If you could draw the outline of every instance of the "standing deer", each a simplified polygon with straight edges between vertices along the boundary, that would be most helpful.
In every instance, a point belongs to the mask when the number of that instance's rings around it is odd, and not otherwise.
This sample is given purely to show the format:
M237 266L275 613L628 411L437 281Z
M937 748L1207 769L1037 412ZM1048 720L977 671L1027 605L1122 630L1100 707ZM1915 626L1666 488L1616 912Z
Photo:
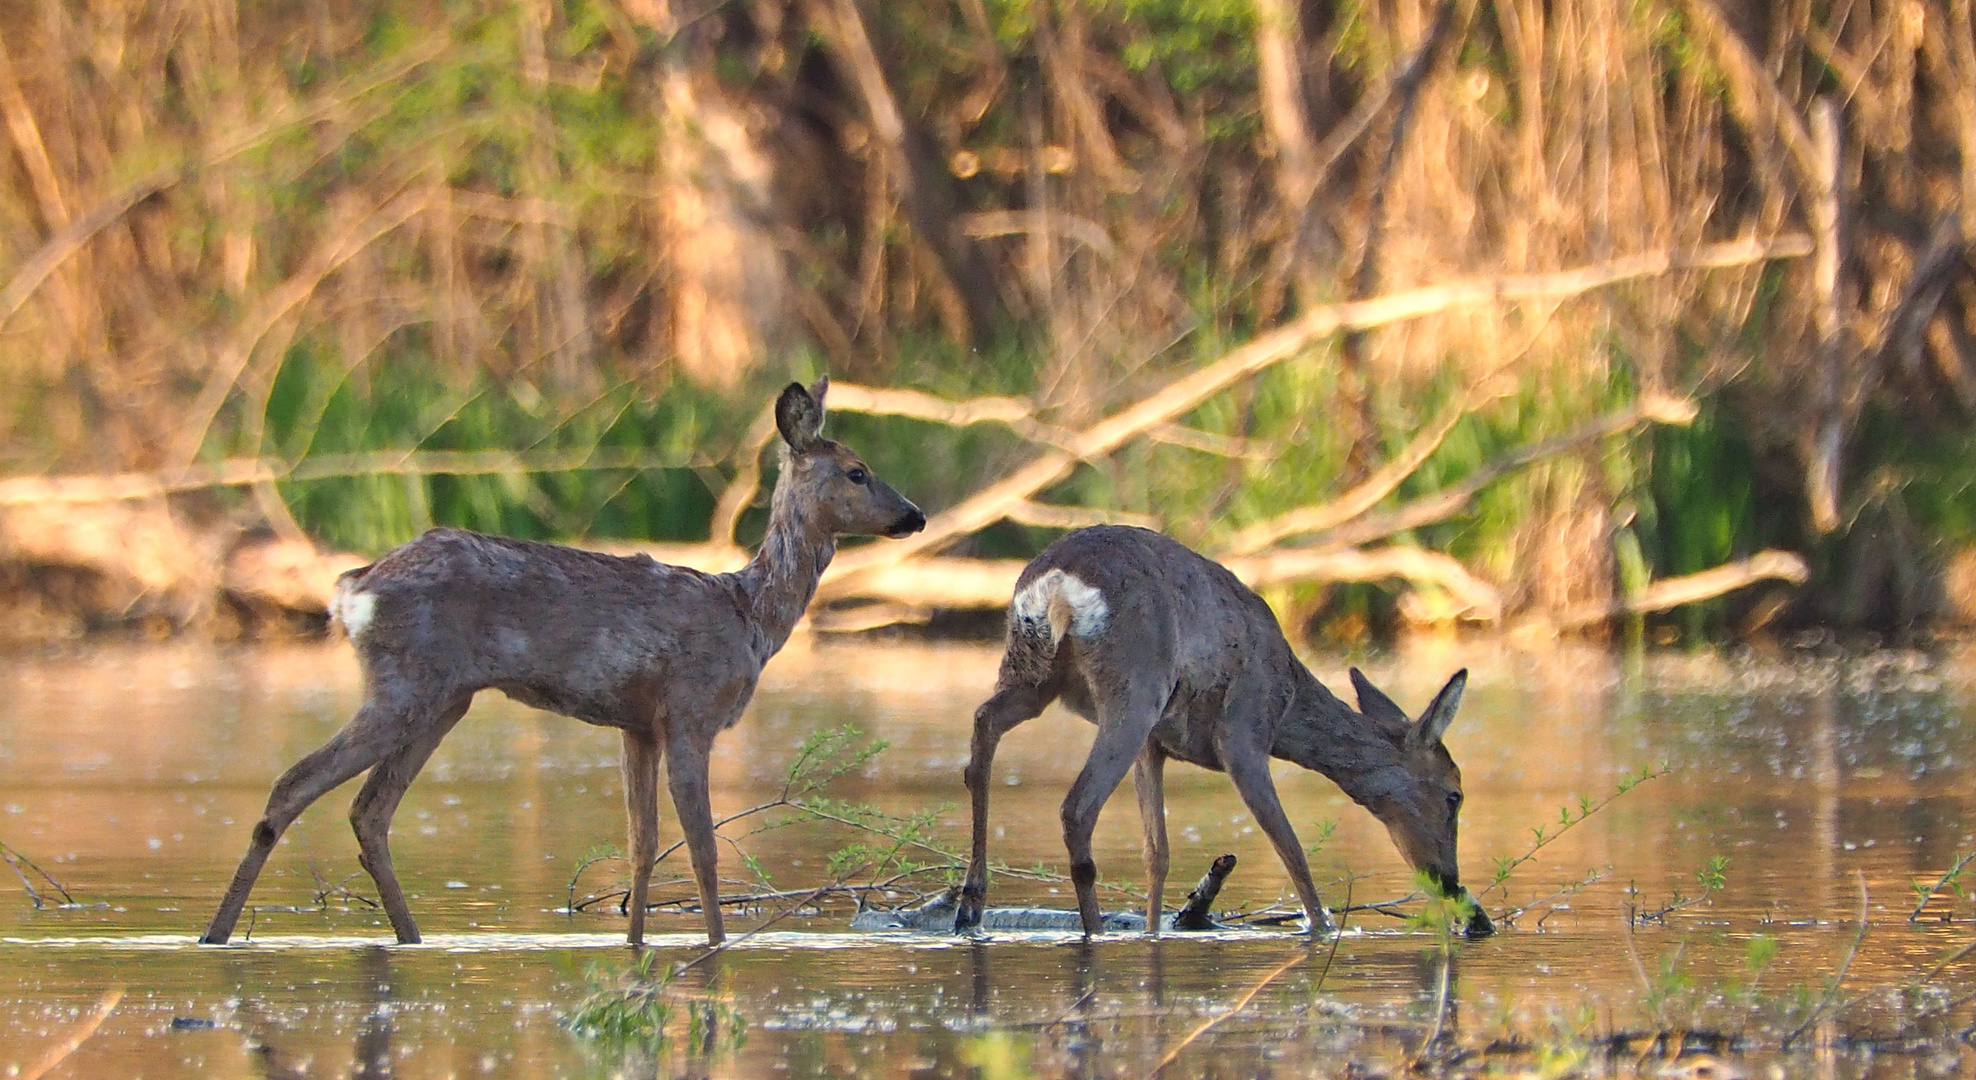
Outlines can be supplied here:
M355 646L364 675L365 699L349 724L279 778L232 882L201 942L226 943L264 862L284 830L316 799L362 771L371 771L349 812L361 855L400 943L421 940L393 869L387 842L391 818L409 784L479 690L498 689L515 700L621 732L631 860L629 942L642 943L649 882L657 851L657 774L662 756L670 758L669 788L687 843L710 944L724 940L707 769L714 738L740 718L764 665L783 645L814 594L840 535L911 535L926 524L922 511L874 476L853 451L821 436L827 378L807 389L791 383L777 399L774 417L785 445L766 536L751 564L737 572L717 575L655 562L647 556L615 557L554 545L437 529L338 579L330 609Z
M957 933L978 927L986 895L988 802L993 758L1001 736L1057 700L1099 727L1090 755L1061 807L1061 821L1085 934L1101 932L1091 838L1101 808L1131 767L1142 824L1148 884L1147 926L1158 928L1168 857L1162 770L1169 757L1227 773L1287 869L1314 934L1331 930L1300 844L1280 804L1268 767L1272 755L1323 773L1383 822L1403 856L1450 897L1463 897L1457 866L1457 819L1462 797L1460 772L1441 741L1465 687L1466 671L1457 672L1416 722L1354 669L1360 713L1338 700L1296 659L1268 605L1226 569L1160 534L1136 528L1102 525L1064 535L1023 570L1011 605L1006 647L993 696L976 711L966 782L973 803L971 860L955 922ZM1494 930L1479 906L1473 906L1466 932L1479 937Z

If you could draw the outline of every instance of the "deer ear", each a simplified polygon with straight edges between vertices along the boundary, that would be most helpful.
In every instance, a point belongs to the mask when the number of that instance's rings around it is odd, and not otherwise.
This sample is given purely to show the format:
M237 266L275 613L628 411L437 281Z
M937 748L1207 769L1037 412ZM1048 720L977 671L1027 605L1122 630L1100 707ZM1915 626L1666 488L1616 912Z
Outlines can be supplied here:
M821 415L825 408L825 400L829 387L829 376L825 374L820 376L808 389L808 394L814 402ZM819 421L819 431L821 428L821 421Z
M1355 689L1359 703L1359 711L1367 716L1411 725L1411 721L1400 707L1368 680L1360 670L1354 667L1350 671L1350 677Z
M778 429L782 437L791 448L799 452L809 449L819 438L823 420L823 411L820 395L814 396L800 384L791 382L783 391L776 402L775 416ZM819 386L828 385L820 380Z
M1465 668L1456 672L1424 711L1418 723L1409 733L1409 740L1417 746L1427 746L1440 742L1453 719L1464 692L1468 674Z

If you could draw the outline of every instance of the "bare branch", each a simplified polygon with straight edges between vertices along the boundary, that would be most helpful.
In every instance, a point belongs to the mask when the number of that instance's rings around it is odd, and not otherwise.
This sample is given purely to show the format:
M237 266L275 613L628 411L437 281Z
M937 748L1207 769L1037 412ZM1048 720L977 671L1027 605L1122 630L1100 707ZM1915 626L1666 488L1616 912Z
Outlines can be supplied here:
M190 411L191 418L182 431L171 456L176 463L189 464L196 458L211 425L261 341L284 318L309 299L323 279L380 237L400 226L425 207L432 193L424 187L395 197L327 240L294 275L266 294L246 318L232 341L214 358L211 374Z
M237 458L174 470L101 475L13 478L0 481L0 506L52 503L90 503L148 499L179 492L251 485L274 481L300 481L364 475L488 475L574 471L584 469L620 469L641 470L682 467L707 463L633 448L603 446L568 450L530 451L381 451L308 457L292 464L273 458Z
M874 545L840 556L823 579L821 596L842 596L854 591L847 584L857 576L938 548L1004 517L1008 509L1068 475L1078 461L1103 457L1157 425L1176 419L1219 391L1295 355L1315 341L1345 330L1373 328L1466 306L1577 295L1623 281L1675 271L1729 267L1809 254L1811 241L1798 233L1765 239L1749 238L1680 251L1665 249L1554 273L1472 278L1395 293L1372 299L1319 307L1229 353L1074 436L1064 448L1045 453L961 503L933 516L921 534L881 546Z
M1536 617L1518 624L1514 631L1565 631L1593 625L1627 614L1640 614L1661 611L1713 598L1767 580L1779 580L1798 585L1809 579L1809 568L1801 556L1787 551L1763 550L1748 558L1689 575L1658 580L1634 596L1573 608L1553 618Z
M1441 553L1408 547L1391 546L1367 550L1349 549L1289 550L1230 559L1224 565L1251 588L1308 581L1341 582L1373 582L1397 578L1417 584L1428 584L1441 588L1465 608L1468 617L1482 621L1497 621L1502 615L1502 599L1494 587L1470 574L1458 560Z
M1024 501L1011 507L1005 517L1012 522L1042 527L1069 529L1108 524L1122 524L1157 530L1161 526L1157 516L1090 508L1054 505Z
M325 95L306 106L236 136L216 146L195 162L153 170L117 189L48 238L36 252L17 266L0 294L0 327L4 325L61 264L94 236L148 198L175 185L203 168L219 164L291 127L307 123L347 106L351 101L401 78L444 52L441 42L415 49L367 77Z
M1816 195L1821 189L1819 156L1805 122L1764 68L1762 63L1725 20L1711 0L1682 0L1681 6L1716 57L1730 89L1729 105L1739 124L1756 138L1774 134L1782 143L1807 195Z
M1450 518L1465 510L1477 493L1500 477L1537 461L1566 453L1649 422L1684 426L1696 416L1696 405L1684 399L1652 395L1556 438L1519 447L1484 463L1456 485L1419 498L1383 514L1368 516L1319 536L1315 542L1326 547L1349 547Z
M1226 551L1234 555L1253 554L1288 536L1302 533L1321 532L1360 516L1386 497L1434 453L1457 424L1474 407L1471 395L1459 395L1448 403L1430 426L1415 436L1400 453L1356 487L1328 503L1295 509L1240 531L1227 546Z

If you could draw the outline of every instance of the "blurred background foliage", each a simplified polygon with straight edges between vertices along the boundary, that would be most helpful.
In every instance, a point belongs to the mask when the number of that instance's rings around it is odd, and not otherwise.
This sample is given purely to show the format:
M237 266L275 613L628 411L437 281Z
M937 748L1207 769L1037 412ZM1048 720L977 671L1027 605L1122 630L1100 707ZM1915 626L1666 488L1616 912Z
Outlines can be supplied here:
M1658 275L1568 301L1462 309L1314 346L1057 486L1049 500L1144 515L1209 551L1244 527L1348 489L1388 458L1457 395L1489 391L1392 501L1445 489L1507 450L1570 431L1651 391L1695 398L1697 422L1624 433L1497 480L1461 516L1400 537L1457 557L1524 611L1559 610L1777 546L1809 553L1820 577L1789 618L1845 626L1902 626L1953 606L1955 556L1976 532L1970 419L1976 408L1976 296L1968 245L1976 186L1976 55L1967 0L1770 4L1744 0L942 0L481 0L235 4L219 1L0 0L0 320L0 469L13 476L169 470L200 461L394 451L564 451L571 468L481 475L362 475L280 483L278 506L224 489L197 496L195 512L237 521L284 515L324 544L373 554L439 523L541 538L700 541L768 396L790 376L1031 399L1047 423L1077 429L1312 306L1472 275L1543 272L1743 236L1815 230L1818 188L1802 153L1818 98L1838 103L1844 219L1838 324L1821 326L1811 259ZM929 510L952 504L1036 451L1004 428L841 414L832 429ZM1351 635L1392 623L1388 594L1352 586L1290 590L1278 606ZM1737 632L1764 603L1753 595L1688 613L1666 625L1695 639ZM1027 557L1057 532L1004 522L964 542L957 553ZM1810 474L1834 430L1841 468L1827 508ZM641 455L634 468L582 467L599 448ZM58 252L38 287L21 273Z

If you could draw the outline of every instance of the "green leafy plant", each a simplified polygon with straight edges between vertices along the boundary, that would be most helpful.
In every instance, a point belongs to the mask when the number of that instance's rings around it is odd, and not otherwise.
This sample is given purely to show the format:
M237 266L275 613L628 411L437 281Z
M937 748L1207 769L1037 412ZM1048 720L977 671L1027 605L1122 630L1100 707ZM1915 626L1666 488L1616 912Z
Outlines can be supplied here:
M1629 921L1636 924L1663 923L1670 914L1710 902L1715 894L1726 886L1726 871L1730 861L1726 855L1716 854L1711 856L1707 864L1694 874L1701 892L1691 896L1675 888L1666 904L1650 907L1640 903L1638 888L1629 887L1627 909Z
M1918 921L1931 900L1937 895L1946 892L1961 900L1968 900L1970 895L1964 884L1966 878L1976 877L1976 870L1971 869L1972 863L1976 863L1976 850L1960 855L1941 877L1931 884L1915 883L1912 887L1916 895L1916 903L1909 916L1909 922ZM1949 917L1944 913L1943 922Z
M744 1016L724 999L677 990L672 973L655 969L657 953L646 949L622 968L593 963L584 974L589 990L564 1018L565 1025L578 1035L604 1043L657 1050L682 1035L697 1054L737 1048L744 1041L747 1024ZM678 1029L683 1018L684 1032Z

